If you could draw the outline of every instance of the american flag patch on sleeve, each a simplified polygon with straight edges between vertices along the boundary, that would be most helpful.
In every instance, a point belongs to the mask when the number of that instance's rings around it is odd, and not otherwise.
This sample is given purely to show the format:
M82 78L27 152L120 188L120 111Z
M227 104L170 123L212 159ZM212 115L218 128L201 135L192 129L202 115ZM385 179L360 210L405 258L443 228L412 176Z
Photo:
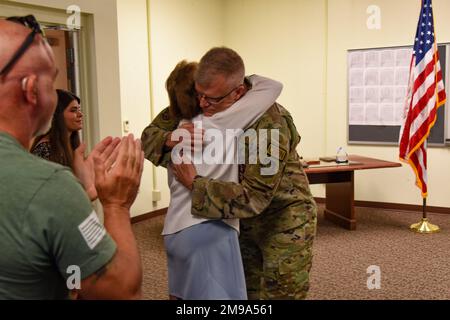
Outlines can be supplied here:
M106 233L104 226L100 222L94 210L78 227L84 239L91 250L95 248L100 241L102 240Z

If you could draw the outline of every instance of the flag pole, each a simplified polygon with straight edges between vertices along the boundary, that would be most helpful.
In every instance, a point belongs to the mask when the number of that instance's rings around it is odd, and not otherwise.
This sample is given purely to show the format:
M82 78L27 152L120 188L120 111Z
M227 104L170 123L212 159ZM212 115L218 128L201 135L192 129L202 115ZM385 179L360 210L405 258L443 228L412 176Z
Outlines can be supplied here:
M419 233L434 233L440 231L439 227L428 222L426 210L427 184L427 161L426 142L431 130L435 123L437 118L437 109L445 103L446 99L445 89L440 68L439 55L436 38L434 32L434 20L432 6L432 0L422 0L421 6L422 6L417 28L410 68L410 76L407 95L405 102L405 108L404 123L401 128L399 142L399 154L400 160L409 163L413 170L416 176L416 186L421 190L423 201L423 216L421 222L411 225L410 229ZM427 94L423 95L434 88L435 101ZM434 76L434 82L424 80ZM419 128L416 122L419 118L421 126Z
M426 198L423 198L423 219L427 219L426 204Z
M423 217L421 222L414 224L411 225L410 228L413 231L419 233L428 234L435 233L440 231L440 228L436 225L432 224L428 221L426 209L426 197L424 197L423 200Z

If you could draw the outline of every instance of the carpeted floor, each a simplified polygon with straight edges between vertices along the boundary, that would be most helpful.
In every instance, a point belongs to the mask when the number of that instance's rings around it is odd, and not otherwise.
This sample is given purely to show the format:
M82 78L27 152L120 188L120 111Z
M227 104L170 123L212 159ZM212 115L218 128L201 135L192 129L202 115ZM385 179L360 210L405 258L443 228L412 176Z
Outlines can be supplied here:
M322 300L338 299L450 299L450 215L429 214L429 218L432 223L439 225L442 229L440 233L429 235L417 234L409 231L409 225L420 220L421 213L356 208L358 225L356 231L347 231L323 219L322 210L320 210L317 235L314 245L314 256L311 274L311 286L308 299ZM160 234L164 217L162 216L133 225L138 242L144 268L144 278L143 291L145 299L167 299L167 273L165 252ZM372 265L379 266L381 271L381 289L367 289L367 281L370 275L366 271Z

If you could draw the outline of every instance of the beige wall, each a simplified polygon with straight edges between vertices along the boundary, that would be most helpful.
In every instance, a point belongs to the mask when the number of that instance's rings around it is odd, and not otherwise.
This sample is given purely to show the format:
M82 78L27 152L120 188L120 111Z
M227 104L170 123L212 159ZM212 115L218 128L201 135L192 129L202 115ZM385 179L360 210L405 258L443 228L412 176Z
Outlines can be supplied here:
M71 4L78 4L88 16L88 24L92 24L92 42L87 42L88 50L94 53L88 72L92 74L92 86L98 111L96 118L96 138L108 135L122 135L122 120L130 120L130 131L139 136L142 130L168 103L164 82L176 63L183 59L197 60L212 46L227 45L241 53L247 65L247 73L257 73L278 79L285 84L279 102L291 110L302 139L298 152L305 157L333 154L338 146L345 146L349 152L396 161L398 152L396 147L376 146L347 146L347 78L346 55L348 49L404 45L412 45L421 1L401 0L188 0L77 0L26 0L12 2L62 9ZM417 204L421 202L411 169L405 166L403 168L357 172L356 177L356 200ZM165 169L155 169L147 164L139 197L132 215L139 214L167 206L169 201ZM448 167L450 149L429 147L429 205L450 207L450 201L445 186L450 177ZM438 42L450 42L450 2L446 0L434 0ZM369 5L378 5L381 9L383 27L379 30L367 30L366 23L368 16L366 10ZM162 191L162 201L153 204L151 197L153 187ZM313 190L315 196L324 196L323 187L314 185ZM44 10L33 7L44 20L47 14ZM149 33L147 33L147 18L149 22Z
M59 30L46 30L46 36L53 51L55 56L55 63L58 69L58 73L57 77L55 81L55 88L60 89L68 90L68 85L67 62L67 48L65 36L65 31Z
M327 127L325 126L326 112L325 104L326 100L326 1L322 0L248 0L244 1L232 0L226 0L225 45L233 48L241 54L246 64L247 74L255 73L274 78L282 82L285 87L278 101L291 112L302 139L298 149L299 154L305 157L319 156L325 153ZM323 196L323 186L312 186L315 196Z
M94 142L108 135L119 136L123 134L123 121L130 120L130 132L138 136L155 115L168 105L168 101L164 85L165 80L177 62L183 59L198 60L210 47L223 44L224 20L222 12L224 4L221 0L42 0L21 0L19 1L0 1L2 8L0 15L25 14L32 12L40 21L65 23L66 17L65 10L70 5L78 5L86 18L82 29L83 37L82 45L87 49L88 53L82 66L90 81L88 90L92 91L92 101L91 128ZM140 192L131 212L133 216L168 206L169 196L165 169L155 169L146 161ZM162 201L156 203L152 202L152 193L153 188L162 190ZM149 53L149 41L153 50ZM149 64L151 58L151 71Z
M337 146L346 145L347 133L347 49L411 45L413 44L420 8L420 1L400 0L393 1L387 0L330 0L328 11L328 37L327 110L327 142L326 147L329 154L335 152ZM356 173L356 179L355 198L359 200L415 204L422 204L419 189L414 186L415 179L410 167L405 164L402 168L364 171ZM429 190L428 205L435 206L450 207L450 199L448 189L446 185L450 178L450 148L428 148L428 168ZM434 0L433 5L434 9L437 40L441 42L450 42L450 2L446 0ZM349 153L365 155L398 162L398 148L385 146L347 146ZM378 5L381 10L381 30L369 30L365 24L368 17L366 10L369 5Z
M121 135L121 120L120 93L118 47L117 26L117 15L116 0L97 0L93 1L87 0L21 0L19 1L11 1L11 3L26 4L31 5L30 10L24 9L23 12L43 12L36 15L39 20L44 21L50 21L54 16L53 9L59 9L58 13L64 13L69 5L78 5L83 13L89 14L93 21L93 30L84 30L84 32L91 31L93 33L84 36L93 37L95 48L89 48L95 53L94 60L95 70L89 70L91 78L100 79L93 84L96 89L94 93L95 99L91 102L97 104L98 118L102 120L97 122L97 135L96 139L110 135Z
M150 108L150 78L149 55L148 29L147 18L147 0L135 0L129 1L119 0L117 4L118 28L119 52L120 92L120 99L122 125L127 120L129 124L129 132L123 134L132 133L139 138L143 129L148 123L151 117ZM134 216L146 213L152 211L153 169L151 164L146 160L140 188L140 191L133 206L132 215Z
M90 92L91 119L89 120L93 134L92 140L96 143L99 139L109 135L116 136L122 136L122 119L127 118L131 120L131 132L139 137L146 120L150 118L149 105L149 81L146 0L98 0L94 1L84 0L28 0L3 2L8 9L8 13L23 14L33 13L41 21L65 24L67 15L66 8L71 5L78 5L85 16L82 32L83 39L82 44L88 53L85 57L83 68L88 82L82 85L90 87L84 89L85 93ZM137 200L132 209L133 216L150 211L152 183L152 166L147 166L142 188ZM129 42L134 40L138 43L132 47ZM118 33L119 22L122 28ZM119 51L119 40L122 45ZM130 17L135 15L136 19Z
M245 59L249 73L264 73L284 82L284 89L279 101L291 111L302 138L299 153L305 157L336 153L337 146L344 146L349 153L366 155L398 162L398 148L382 146L347 146L347 49L411 45L415 34L421 1L359 0L330 0L326 1L306 0L283 0L279 1L265 0L226 0L225 44L238 50ZM411 169L406 165L399 169L377 170L356 173L355 198L359 200L415 204L421 204L420 192L414 185L414 176ZM449 148L429 148L429 205L450 207L450 199L444 185L450 178L449 162L450 152ZM450 42L450 2L446 0L434 0L436 32L439 42ZM381 10L382 25L380 30L368 30L366 22L368 18L367 8L371 5L378 5ZM314 196L324 196L323 187L312 186Z
M152 95L153 116L157 115L161 110L168 106L168 99L165 87L165 82L170 73L178 62L184 59L191 61L198 61L205 52L211 47L224 44L224 30L223 1L219 0L149 0L150 34L151 43ZM167 173L165 168L155 168L155 187L162 191L162 201L158 202L156 208L168 207L170 194L167 185Z

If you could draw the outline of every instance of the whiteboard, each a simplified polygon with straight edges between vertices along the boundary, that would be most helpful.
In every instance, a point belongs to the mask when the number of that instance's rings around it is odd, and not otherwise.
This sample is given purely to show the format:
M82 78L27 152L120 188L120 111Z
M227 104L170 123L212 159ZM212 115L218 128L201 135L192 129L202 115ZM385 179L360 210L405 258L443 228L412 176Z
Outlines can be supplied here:
M398 145L399 134L403 119L404 106L408 86L409 70L412 52L412 46L348 50L347 58L348 72L348 107L347 111L348 129L348 144L377 144ZM431 131L428 141L430 146L444 146L447 138L450 145L450 117L446 114L447 106L441 106L438 111L437 121ZM448 80L449 74L447 61L450 61L450 44L439 44L438 47L447 95L450 96L448 88Z
M447 99L445 107L445 135L447 144L450 144L450 110L449 112L450 106L450 89L449 91L450 85L450 67L448 66L447 66L445 78L446 89ZM450 43L445 46L447 47L446 54L446 60L450 66Z

